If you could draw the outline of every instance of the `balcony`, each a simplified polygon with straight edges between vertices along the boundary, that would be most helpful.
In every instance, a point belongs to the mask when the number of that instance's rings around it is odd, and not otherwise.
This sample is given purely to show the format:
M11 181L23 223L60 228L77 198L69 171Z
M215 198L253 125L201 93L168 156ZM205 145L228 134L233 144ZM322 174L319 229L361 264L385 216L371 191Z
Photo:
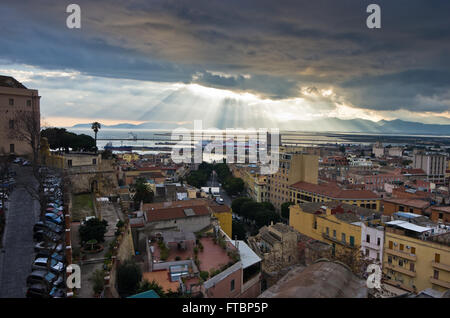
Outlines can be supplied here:
M387 248L385 249L386 253L396 256L412 261L417 261L417 256L414 254L407 253L402 251L395 250Z
M363 241L362 242L361 246L364 247L365 247L375 250L380 251L382 250L382 246L381 245L377 245L375 242L371 242Z
M433 284L443 287L447 289L450 289L450 282L443 281L439 279L435 279L434 277L430 277L430 282Z
M335 237L332 237L326 233L322 233L322 237L326 239L336 243L344 246L348 248L356 248L356 246L349 243L345 241L345 242Z
M434 261L432 261L432 266L435 268L449 272L450 272L450 266L442 263L438 263Z
M390 269L397 272L404 274L411 277L416 277L416 273L409 270L405 268L398 266L392 265L394 264L390 264L387 262L385 262L385 268Z

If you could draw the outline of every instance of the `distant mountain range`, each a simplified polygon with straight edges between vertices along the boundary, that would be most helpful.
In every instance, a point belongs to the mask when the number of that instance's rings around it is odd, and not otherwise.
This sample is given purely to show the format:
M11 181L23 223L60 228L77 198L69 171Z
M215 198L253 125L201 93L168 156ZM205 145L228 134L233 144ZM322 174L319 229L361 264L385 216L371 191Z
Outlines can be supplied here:
M278 125L270 125L266 128L272 128L277 126L282 130L306 131L311 132L329 132L352 133L368 133L391 134L416 135L445 135L450 136L450 125L428 124L399 120L393 120L391 121L383 120L376 122L360 119L354 119L346 120L335 118L323 118L315 120L303 121L298 120L285 122ZM187 124L182 124L158 122L146 122L141 124L134 124L124 123L113 125L102 125L102 128L113 129L128 129L132 130L147 129L155 129L168 130L183 127L189 129L193 129L193 123ZM85 129L90 129L92 124L78 124L70 128ZM216 121L216 125L205 125L204 128L213 126L222 129L234 127L222 127Z

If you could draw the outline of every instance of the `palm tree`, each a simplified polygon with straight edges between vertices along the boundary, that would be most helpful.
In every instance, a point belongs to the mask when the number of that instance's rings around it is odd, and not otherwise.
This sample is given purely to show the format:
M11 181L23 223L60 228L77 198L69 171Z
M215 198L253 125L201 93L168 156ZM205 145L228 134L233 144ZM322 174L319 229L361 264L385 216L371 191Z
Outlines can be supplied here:
M94 131L95 135L95 140L96 152L96 154L98 149L97 146L97 134L99 130L100 128L101 130L101 124L97 122L93 122L95 123L92 123L91 129Z

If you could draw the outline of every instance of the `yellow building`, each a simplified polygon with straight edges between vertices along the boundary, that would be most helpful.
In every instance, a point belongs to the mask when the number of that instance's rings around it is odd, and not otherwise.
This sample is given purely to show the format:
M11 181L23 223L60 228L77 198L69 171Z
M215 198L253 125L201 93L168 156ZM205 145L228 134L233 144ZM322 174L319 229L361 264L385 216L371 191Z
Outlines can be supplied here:
M450 232L442 234L425 236L431 229L413 224L409 222L394 221L386 223L384 253L384 258L383 271L386 277L385 283L393 285L412 292L418 292L428 288L432 288L438 291L443 292L450 289Z
M279 212L283 202L288 202L291 200L289 186L300 181L316 184L318 183L318 165L319 157L315 155L311 155L300 153L281 153L280 156L279 168L277 172L267 177L268 201L272 203Z
M352 190L342 189L334 185L321 185L304 182L299 182L289 186L290 194L290 201L296 203L320 202L339 201L348 204L379 211L381 198L373 192L368 190Z
M130 162L139 160L139 154L135 153L125 153L121 155L121 156L124 161Z
M374 210L372 210L346 204L336 201L321 203L322 202L299 204L290 206L290 210L289 225L301 233L315 239L332 245L332 256L345 252L352 251L357 248L359 249L361 245L361 229L360 222L366 222L373 219ZM381 213L376 212L374 217L379 218Z
M40 98L38 90L29 89L12 77L0 75L0 111L2 115L0 118L0 155L13 154L21 156L31 156L33 152L29 140L31 135L38 136L40 129Z
M245 188L248 196L257 202L266 202L268 198L267 193L267 175L260 175L258 172L259 168L253 165L233 165L231 170L234 177L242 179L245 185Z
M233 237L232 234L232 211L230 207L226 205L210 205L210 207L213 212L213 216L217 218L220 226L223 231L231 238Z

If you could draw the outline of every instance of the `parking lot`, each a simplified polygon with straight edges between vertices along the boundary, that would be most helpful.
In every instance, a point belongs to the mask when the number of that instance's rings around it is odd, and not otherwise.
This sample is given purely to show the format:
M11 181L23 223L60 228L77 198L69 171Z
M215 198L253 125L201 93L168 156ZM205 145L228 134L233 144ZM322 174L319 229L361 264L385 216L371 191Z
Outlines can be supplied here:
M30 267L34 258L33 227L39 217L39 205L24 188L16 187L11 193L9 199L9 209L6 214L6 226L4 236L4 247L0 254L0 298L24 298L26 294L26 279L30 272ZM31 171L31 167L19 167L13 167L17 174L16 179L17 183L32 182Z

